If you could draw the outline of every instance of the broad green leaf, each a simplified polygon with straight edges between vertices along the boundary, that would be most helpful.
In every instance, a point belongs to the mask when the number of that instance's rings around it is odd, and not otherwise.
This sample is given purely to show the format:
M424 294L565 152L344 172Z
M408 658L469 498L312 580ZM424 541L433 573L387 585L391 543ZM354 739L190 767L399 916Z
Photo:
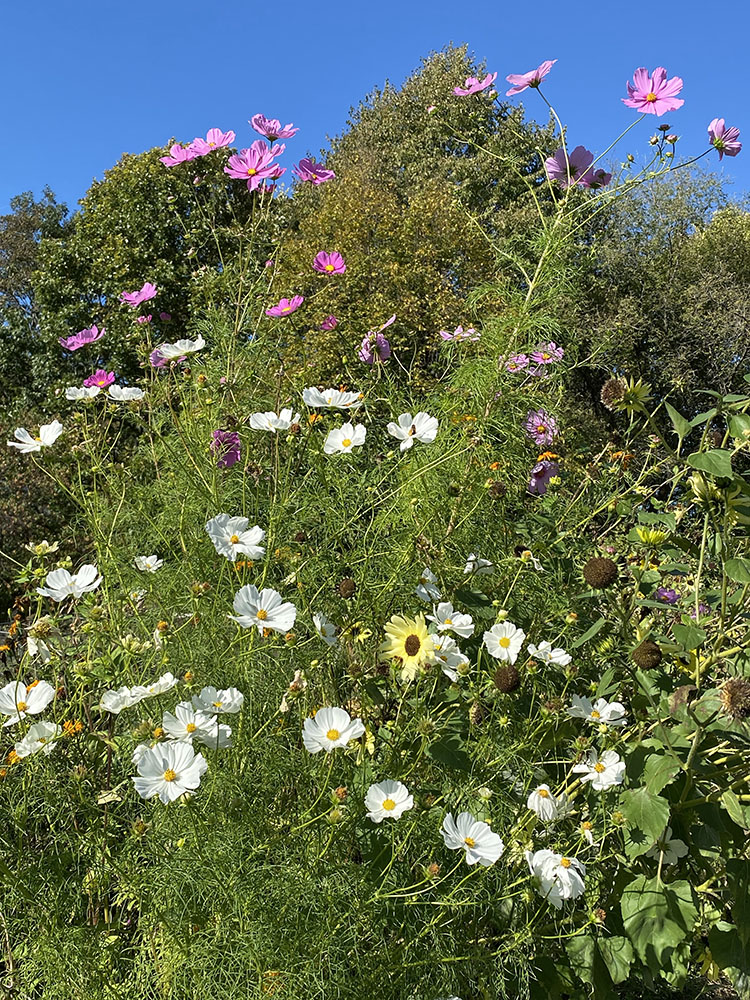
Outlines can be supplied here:
M626 937L614 936L612 937L601 937L597 939L597 947L607 967L613 983L617 984L623 982L628 978L630 967L634 956L631 944Z
M707 634L704 630L695 625L674 624L673 629L676 640L687 650L692 650L698 648L705 641Z
M738 438L742 438L750 434L750 415L746 414L737 414L732 416L729 423L731 436Z
M627 819L629 826L635 827L649 837L652 844L661 836L668 823L670 812L670 803L664 798L651 792L645 787L630 789L621 793L619 802L621 811Z
M726 861L729 890L733 900L731 913L745 947L750 946L750 860L734 858Z
M721 802L726 811L734 822L744 830L750 830L750 804L744 806L735 793L728 788L721 796Z
M717 477L731 478L733 474L731 463L731 451L719 449L714 449L706 452L695 452L688 456L687 463L693 468Z
M727 561L724 567L727 577L733 581L744 584L750 583L750 560L743 558L735 558Z
M669 965L674 951L691 936L693 927L698 915L691 887L686 881L678 881L667 884L654 878L639 876L624 888L620 906L625 931L638 957L656 974Z
M428 746L426 752L428 756L437 762L455 770L470 772L472 768L472 762L462 745L461 741L454 737L444 737L433 742Z
M644 768L643 777L646 787L649 792L656 795L674 779L681 769L678 761L670 754L653 754L648 757Z
M613 983L606 964L598 948L596 939L588 934L579 934L567 940L565 947L572 967L575 972L583 981L591 984L594 988L595 995L602 1000L614 999L616 995L612 989Z
M691 423L685 418L673 407L667 402L665 402L665 407L676 432L681 440L685 438L691 429Z

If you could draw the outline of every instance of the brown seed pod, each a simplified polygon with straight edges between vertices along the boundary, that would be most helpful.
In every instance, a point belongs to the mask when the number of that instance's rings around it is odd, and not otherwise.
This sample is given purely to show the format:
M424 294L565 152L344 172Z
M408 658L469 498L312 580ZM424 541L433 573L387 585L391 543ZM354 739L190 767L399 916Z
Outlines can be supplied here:
M518 688L520 684L520 677L517 668L511 664L502 664L496 671L494 677L494 683L496 688L503 693L510 693Z
M338 588L338 592L341 597L345 599L349 599L353 597L356 591L356 583L352 577L346 577L340 581Z
M611 559L603 557L591 557L583 568L583 575L584 579L589 586L595 589L604 589L608 587L617 580L619 573L617 564Z
M632 660L641 668L645 670L656 668L662 662L663 656L662 652L658 644L650 640L644 640L631 654Z
M721 700L724 711L736 722L750 717L750 680L740 677L733 677L726 681L721 689Z

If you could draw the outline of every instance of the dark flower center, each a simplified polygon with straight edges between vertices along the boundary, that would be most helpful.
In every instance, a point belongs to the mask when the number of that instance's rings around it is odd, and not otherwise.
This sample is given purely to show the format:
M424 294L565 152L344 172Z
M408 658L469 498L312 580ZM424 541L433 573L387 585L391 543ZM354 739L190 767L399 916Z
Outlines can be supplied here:
M421 640L417 635L411 634L406 639L404 645L405 650L408 656L412 657L418 654L421 647Z

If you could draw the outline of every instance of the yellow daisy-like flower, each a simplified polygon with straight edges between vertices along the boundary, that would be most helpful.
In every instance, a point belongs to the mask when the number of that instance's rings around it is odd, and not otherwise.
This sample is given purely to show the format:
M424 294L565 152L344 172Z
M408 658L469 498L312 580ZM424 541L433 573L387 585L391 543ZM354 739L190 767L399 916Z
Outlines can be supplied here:
M415 618L394 615L385 627L386 639L379 648L381 659L399 659L401 663L401 673L404 680L413 680L426 665L435 662L435 650L433 638L428 632L424 616L420 614Z

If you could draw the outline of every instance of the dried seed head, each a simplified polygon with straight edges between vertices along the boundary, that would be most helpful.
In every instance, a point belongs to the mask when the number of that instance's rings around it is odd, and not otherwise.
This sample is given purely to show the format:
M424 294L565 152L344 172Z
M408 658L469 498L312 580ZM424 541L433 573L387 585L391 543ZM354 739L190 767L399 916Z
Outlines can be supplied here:
M632 652L631 656L636 665L645 670L656 668L662 662L663 656L662 652L658 644L650 640L645 640Z
M511 664L502 664L496 671L494 677L494 683L496 688L503 693L510 693L518 688L520 684L520 677L517 668Z
M750 717L750 680L739 677L733 677L726 681L721 689L721 699L724 710L733 720L738 721Z
M591 557L583 568L583 575L584 579L589 586L595 589L603 589L608 587L616 581L619 575L619 571L616 563L611 559L603 557Z
M620 378L611 378L603 384L600 394L600 399L602 403L608 410L613 411L618 403L624 399L627 387L625 380Z
M338 592L341 597L345 599L349 599L353 597L356 591L356 582L351 577L347 577L340 581L338 588Z

